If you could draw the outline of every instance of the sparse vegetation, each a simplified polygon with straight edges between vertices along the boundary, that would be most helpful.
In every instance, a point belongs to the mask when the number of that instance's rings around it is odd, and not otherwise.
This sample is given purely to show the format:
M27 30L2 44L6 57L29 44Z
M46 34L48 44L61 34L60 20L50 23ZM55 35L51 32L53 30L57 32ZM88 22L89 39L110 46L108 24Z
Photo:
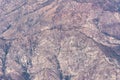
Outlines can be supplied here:
M120 48L120 38L119 34L120 26L120 1L118 0L10 0L1 0L0 3L0 80L120 80Z

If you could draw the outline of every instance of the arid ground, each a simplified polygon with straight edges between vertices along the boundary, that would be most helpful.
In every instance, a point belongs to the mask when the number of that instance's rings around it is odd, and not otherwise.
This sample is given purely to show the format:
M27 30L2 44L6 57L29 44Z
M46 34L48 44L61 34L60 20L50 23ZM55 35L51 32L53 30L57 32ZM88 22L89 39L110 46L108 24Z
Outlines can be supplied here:
M120 0L0 0L0 80L120 80Z

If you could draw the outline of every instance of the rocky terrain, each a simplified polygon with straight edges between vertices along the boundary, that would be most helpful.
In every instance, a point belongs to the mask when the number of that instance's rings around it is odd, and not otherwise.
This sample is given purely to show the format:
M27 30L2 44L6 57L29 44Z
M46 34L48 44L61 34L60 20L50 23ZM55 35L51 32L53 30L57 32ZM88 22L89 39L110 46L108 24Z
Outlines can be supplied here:
M120 80L120 0L0 0L0 80Z

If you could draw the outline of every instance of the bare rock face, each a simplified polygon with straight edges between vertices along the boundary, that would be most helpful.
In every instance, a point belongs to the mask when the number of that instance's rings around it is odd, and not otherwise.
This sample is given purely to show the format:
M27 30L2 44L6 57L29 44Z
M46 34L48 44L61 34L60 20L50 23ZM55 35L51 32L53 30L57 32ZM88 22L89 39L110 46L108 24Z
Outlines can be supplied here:
M0 80L120 80L120 4L120 0L0 0Z

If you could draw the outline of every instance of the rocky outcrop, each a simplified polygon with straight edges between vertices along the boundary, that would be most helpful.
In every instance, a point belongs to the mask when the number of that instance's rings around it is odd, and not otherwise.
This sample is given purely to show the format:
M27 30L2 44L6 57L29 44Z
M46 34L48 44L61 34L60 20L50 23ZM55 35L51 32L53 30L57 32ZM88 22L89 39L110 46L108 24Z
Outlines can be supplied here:
M119 0L11 0L1 0L0 3L0 80L120 80L120 39L119 33L120 27L120 9Z

